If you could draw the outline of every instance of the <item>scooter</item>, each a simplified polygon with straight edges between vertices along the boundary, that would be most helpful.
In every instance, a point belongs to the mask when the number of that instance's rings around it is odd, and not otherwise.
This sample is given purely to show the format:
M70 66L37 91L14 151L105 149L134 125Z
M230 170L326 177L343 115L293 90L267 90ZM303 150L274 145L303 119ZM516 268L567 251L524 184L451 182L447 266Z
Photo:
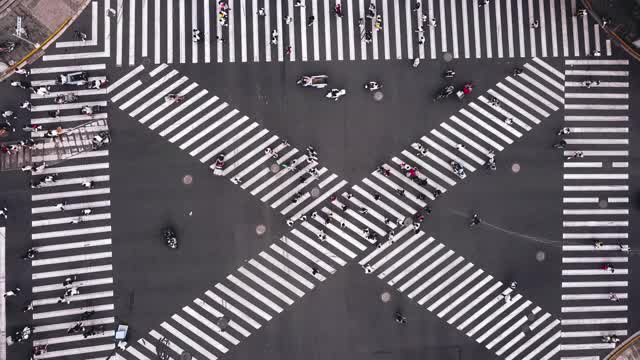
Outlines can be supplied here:
M346 90L344 89L332 89L327 93L325 97L331 99L335 100L333 101L338 101L342 96L346 95Z
M372 92L376 90L378 90L382 88L382 85L375 81L370 81L364 84L364 88Z

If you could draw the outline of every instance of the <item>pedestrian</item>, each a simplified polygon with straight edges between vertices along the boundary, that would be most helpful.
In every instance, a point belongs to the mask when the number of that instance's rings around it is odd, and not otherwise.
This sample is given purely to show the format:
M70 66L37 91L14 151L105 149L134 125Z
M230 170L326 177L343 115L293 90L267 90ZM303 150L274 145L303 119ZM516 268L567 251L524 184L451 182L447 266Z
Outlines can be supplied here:
M337 2L334 8L335 13L337 17L342 17L343 15L342 8L340 2Z
M471 222L470 221L469 227L474 227L472 226L479 225L481 223L481 219L479 218L478 214L473 214Z
M216 35L217 42L218 41L222 43L225 43L225 38L221 35Z
M380 194L376 193L375 193L373 197L375 201L376 199L376 201L379 200L380 200Z
M94 181L88 180L86 180L82 182L81 185L88 189L90 189L94 187Z
M490 2L490 0L480 0L478 5L480 6L478 7L482 7L489 4Z
M358 21L358 24L361 34L364 30L365 26L365 19L362 17L360 17Z
M512 125L513 122L513 118L509 117L508 117L504 119L504 123L507 125Z
M199 29L195 28L196 29L192 29L192 38L193 42L199 42L201 39L200 35L201 31Z
M278 33L276 29L275 28L272 32L271 37L271 41L272 45L277 45L278 43Z
M421 5L420 1L417 1L414 5L412 9L413 11L417 12L419 9L420 11Z
M77 277L74 275L73 277L69 277L65 278L62 284L64 288L68 288L72 286L73 282L75 281Z
M511 300L511 295L509 294L505 294L504 297L506 303L509 303Z
M517 286L517 282L516 281L512 281L509 286L512 290L515 290Z
M291 55L292 53L292 46L288 46L285 51L286 56L287 55Z
M601 240L594 240L594 243L593 244L595 249L597 249L601 248L604 244L605 243Z
M460 151L465 148L465 145L461 143L459 143L455 145L456 150L459 151Z
M310 17L309 15L307 22L307 26L311 26L315 21L315 16L311 15Z
M319 240L324 241L326 240L327 236L323 229L320 229L319 233L317 235L319 239Z
M613 302L618 302L619 300L618 296L614 293L609 293L609 300Z
M608 263L604 263L602 267L603 270L611 272L612 274L615 273L615 269L613 265L614 264Z
M29 301L28 304L23 307L23 312L33 311L34 309L33 301Z
M263 7L259 8L259 9L257 13L259 16L264 17L266 16L266 12L264 8Z
M58 203L55 205L58 210L63 211L65 210L66 202L60 202L62 203Z
M428 23L427 26L434 27L434 28L437 27L437 22L435 18L431 18Z
M30 111L32 107L31 103L28 101L26 100L20 104L20 108L22 109L26 109Z
M398 311L394 315L394 319L397 323L402 324L406 324L407 320L406 321L406 317L404 317L402 313Z
M382 30L382 17L379 13L376 17L376 20L374 24L374 28L378 31Z
M419 57L417 57L413 59L412 66L413 68L417 68L419 66L420 62L420 61Z
M50 86L40 86L42 87L38 87L35 92L39 95L46 95L50 93Z
M364 38L363 39L365 43L371 43L373 39L372 32L371 30L366 30L364 34Z
M575 16L578 17L582 17L587 15L587 10L585 9L578 9Z
M405 195L405 190L401 188L397 188L399 189L396 189L396 192L399 196L404 197Z
M364 207L361 207L359 211L360 214L366 215L368 213L368 209Z
M4 207L0 209L0 215L4 217L6 220L8 216L8 209L5 207Z
M620 251L623 252L628 252L626 253L630 252L630 246L625 244L618 244L619 248Z
M293 16L289 15L288 14L285 18L285 24L289 25L289 24L293 23L294 19Z
M305 7L305 5L303 1L304 0L295 0L294 7Z
M318 268L314 266L311 267L312 273L313 277L314 276L318 274Z
M17 296L21 291L22 290L18 287L15 288L15 289L7 291L3 295L4 298L13 296Z
M367 263L367 264L363 266L363 268L365 272L365 274L369 274L373 272L373 269L370 264Z
M87 34L82 32L78 30L74 30L74 33L76 37L77 38L83 42L85 42L88 36L87 35Z
M418 39L418 45L420 45L424 44L426 40L424 36L422 35L420 35Z
M531 24L531 28L535 29L539 28L539 20L535 19L537 20L534 20Z
M420 229L421 223L416 221L417 222L413 222L414 234L418 234L420 231Z
M597 49L592 52L592 56L599 57L597 56L601 56L601 54L600 50Z

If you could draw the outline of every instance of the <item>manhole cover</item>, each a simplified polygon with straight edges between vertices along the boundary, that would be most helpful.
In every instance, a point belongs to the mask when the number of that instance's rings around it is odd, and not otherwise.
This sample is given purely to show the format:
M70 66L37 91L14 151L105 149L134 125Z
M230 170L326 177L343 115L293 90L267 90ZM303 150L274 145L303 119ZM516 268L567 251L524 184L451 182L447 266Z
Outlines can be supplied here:
M536 260L539 262L545 261L546 255L544 251L537 251L536 256Z
M259 235L263 235L266 231L266 226L262 224L260 224L256 226L256 234Z
M312 188L310 192L312 197L318 197L320 194L320 189L316 187Z
M407 226L411 225L413 223L413 219L409 217L406 217L403 222L404 225Z
M185 351L180 355L180 360L190 360L192 359L192 355L189 352Z
M521 169L520 165L518 163L514 163L511 168L514 173L518 173Z
M388 292L383 292L380 297L382 302L385 303L389 302L391 298L391 294Z
M271 172L276 173L280 171L280 166L277 164L272 164L270 167Z
M193 180L192 176L190 175L185 175L182 180L183 184L188 185L192 184Z
M218 319L216 324L220 329L224 331L228 326L229 325L229 321L227 318L223 317L222 317Z
M608 203L607 199L603 199L599 201L599 207L604 209L608 207Z
M443 60L446 62L450 62L453 58L452 54L448 52L447 52L443 54Z
M382 100L384 96L383 92L379 91L375 91L373 94L373 99L378 102Z

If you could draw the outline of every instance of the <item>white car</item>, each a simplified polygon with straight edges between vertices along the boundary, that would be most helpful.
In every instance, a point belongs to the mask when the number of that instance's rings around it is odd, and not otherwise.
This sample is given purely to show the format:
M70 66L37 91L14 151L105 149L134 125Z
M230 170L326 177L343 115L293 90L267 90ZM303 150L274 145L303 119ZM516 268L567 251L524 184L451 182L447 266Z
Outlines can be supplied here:
M88 84L88 72L75 72L73 73L63 74L59 74L56 79L56 84L61 85L67 84L72 85L80 86Z

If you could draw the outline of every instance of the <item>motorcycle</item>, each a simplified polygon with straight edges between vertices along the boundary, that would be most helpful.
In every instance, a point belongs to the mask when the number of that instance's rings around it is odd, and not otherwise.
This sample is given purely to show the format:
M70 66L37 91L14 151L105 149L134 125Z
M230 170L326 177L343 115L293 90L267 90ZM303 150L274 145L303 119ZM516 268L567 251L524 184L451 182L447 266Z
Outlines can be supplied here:
M459 163L455 161L451 161L450 164L452 168L454 173L461 179L464 179L466 176L466 174L463 167Z
M439 100L445 98L446 98L452 94L454 90L454 86L453 85L449 85L444 88L441 91L436 97L435 100Z
M571 132L570 128L566 127L565 127L561 129L557 132L558 137L560 135L570 134Z
M372 92L376 90L378 90L382 88L382 85L375 81L370 81L364 84L364 88Z
M176 234L171 228L165 228L163 231L163 237L168 247L172 249L177 249L178 245Z
M323 88L327 86L328 84L328 76L326 75L314 75L312 76L304 76L298 80L296 84L301 86L304 87Z
M335 100L333 101L338 101L342 96L346 95L346 90L344 89L332 89L324 96L327 98Z
M62 95L58 95L55 99L54 102L57 104L65 104L74 102L78 100L78 96L74 94L66 94Z
M469 94L473 91L473 87L472 83L468 83L464 85L462 89L457 91L456 94L459 99L462 100L464 96Z

